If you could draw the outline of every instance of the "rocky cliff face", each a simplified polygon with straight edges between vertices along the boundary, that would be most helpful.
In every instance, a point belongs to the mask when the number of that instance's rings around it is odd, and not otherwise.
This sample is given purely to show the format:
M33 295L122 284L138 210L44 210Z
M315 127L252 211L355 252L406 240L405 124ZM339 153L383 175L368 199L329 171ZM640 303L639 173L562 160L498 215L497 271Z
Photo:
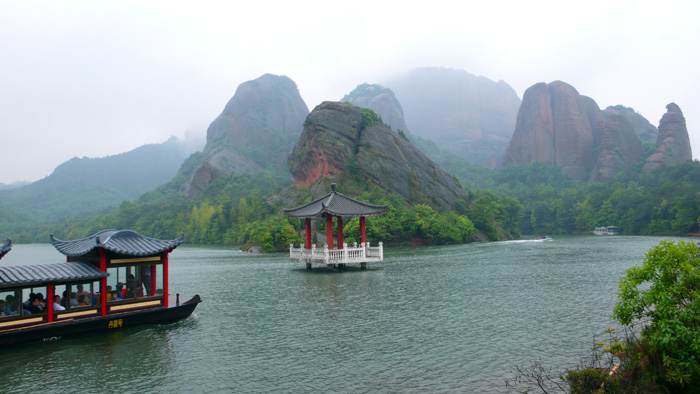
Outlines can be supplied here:
M514 133L503 160L503 165L515 163L530 163L534 161L545 161L559 166L564 174L576 179L604 180L633 165L641 156L641 145L630 122L623 116L611 114L606 118L593 99L579 94L572 86L560 81L556 81L549 84L539 83L531 87L525 92L520 110L519 110Z
M405 122L403 110L399 102L391 89L375 84L362 84L341 99L340 102L348 102L356 106L371 109L382 118L383 122L390 126L393 130L398 132L400 130L407 132L408 130Z
M438 208L453 208L457 199L467 199L467 194L457 181L390 128L378 121L378 117L369 111L364 112L350 104L334 102L324 102L315 108L307 117L301 137L289 156L288 165L297 185L312 186L328 177L333 181L340 181L345 177L358 177L369 180L388 192L396 192L412 203L426 203Z
M405 76L385 83L394 92L404 109L406 125L411 132L417 136L435 141L437 145L456 153L472 163L494 168L498 165L512 135L520 102L519 95L504 81L495 82L483 77L478 77L461 70L438 68L421 68L413 70Z
M600 181L612 178L620 172L633 166L640 158L642 151L641 144L635 132L633 125L624 116L620 115L609 114L605 119L598 122L596 128L597 144L598 154L596 159L596 163L591 175L591 181Z
M648 142L655 143L658 136L658 131L656 127L651 124L648 120L638 113L632 108L619 105L611 106L602 111L604 117L607 117L611 115L620 115L626 118L630 122L634 129L635 133L641 142Z
M192 171L189 179L181 186L181 191L191 196L196 195L205 189L210 182L226 174L237 173L256 174L265 169L286 174L286 157L301 133L304 120L308 114L308 108L299 94L296 84L288 77L266 74L257 79L240 84L233 97L226 105L223 111L210 125L207 132L207 143L203 151L203 156L197 159L201 161Z
M667 110L660 121L658 129L659 134L656 143L657 150L647 159L642 171L644 173L660 168L667 165L679 164L683 162L692 160L692 153L684 116L679 106L675 103L671 103L666 106Z
M503 160L504 165L515 163L529 163L535 161L549 162L561 167L564 173L576 179L584 179L593 162L594 142L593 128L591 124L591 117L595 119L595 109L589 101L584 99L573 87L560 81L556 81L549 84L539 83L526 90L517 119L514 133Z

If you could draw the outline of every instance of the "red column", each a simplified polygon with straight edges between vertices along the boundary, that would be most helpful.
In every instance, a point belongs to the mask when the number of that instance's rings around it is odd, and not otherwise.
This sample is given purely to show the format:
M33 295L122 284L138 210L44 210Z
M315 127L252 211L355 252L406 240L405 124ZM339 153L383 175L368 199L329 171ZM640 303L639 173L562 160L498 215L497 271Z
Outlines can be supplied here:
M366 243L366 232L365 221L365 217L360 217L360 231L361 241L362 243Z
M169 301L168 303L169 298L168 279L168 253L166 252L164 256L163 271L163 286L164 302L164 306L168 308Z
M326 218L327 226L327 239L328 249L333 249L333 222L332 215L328 214L327 214Z
M47 320L49 323L54 321L54 309L53 302L55 294L55 284L53 283L49 283L47 287L47 300L46 298L47 306Z
M344 241L343 236L343 221L341 216L337 217L337 237L338 249L343 249L343 245Z
M312 248L312 244L311 223L311 219L306 217L305 222L305 247L306 249L310 249Z
M107 306L106 287L107 281L107 277L100 279L100 296L101 312L101 316L106 316ZM106 252L103 248L99 248L100 254L100 272L106 272Z

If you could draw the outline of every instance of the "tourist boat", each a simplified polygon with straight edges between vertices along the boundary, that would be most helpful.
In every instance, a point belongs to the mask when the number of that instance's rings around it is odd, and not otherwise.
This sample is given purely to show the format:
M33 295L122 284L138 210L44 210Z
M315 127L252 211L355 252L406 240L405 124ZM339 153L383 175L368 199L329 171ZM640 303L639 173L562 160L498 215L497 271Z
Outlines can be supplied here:
M596 227L593 232L594 235L618 235L620 234L622 229L620 227L612 226L605 226L603 227Z
M145 324L174 322L189 316L201 300L198 294L181 303L179 294L171 295L168 286L168 254L183 242L183 236L173 240L161 240L149 238L128 230L104 230L89 237L71 241L61 241L51 236L51 242L56 249L66 256L66 262L36 265L0 266L0 345L25 342L53 340L72 335L101 331L108 331ZM0 258L11 249L11 241L7 240L0 252ZM44 307L37 301L39 294L46 295Z

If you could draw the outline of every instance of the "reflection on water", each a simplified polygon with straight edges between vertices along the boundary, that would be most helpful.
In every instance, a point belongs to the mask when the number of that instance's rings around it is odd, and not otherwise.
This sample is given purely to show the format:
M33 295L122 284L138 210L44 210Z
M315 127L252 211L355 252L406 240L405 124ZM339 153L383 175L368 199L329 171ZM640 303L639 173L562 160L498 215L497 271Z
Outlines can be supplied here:
M370 265L367 271L352 268L341 273L319 268L307 272L302 265L290 263L286 255L248 255L229 248L181 247L171 254L171 291L178 291L185 298L198 293L204 299L190 318L177 323L136 328L0 350L0 393L50 392L89 392L122 393L167 392L506 392L504 381L515 364L527 364L541 357L546 364L572 366L585 354L595 336L600 336L609 325L619 278L630 267L641 262L646 251L662 239L653 237L560 237L551 242L517 241L444 247L386 248L386 262ZM16 245L8 256L16 255L14 265L34 254L49 259L47 245Z

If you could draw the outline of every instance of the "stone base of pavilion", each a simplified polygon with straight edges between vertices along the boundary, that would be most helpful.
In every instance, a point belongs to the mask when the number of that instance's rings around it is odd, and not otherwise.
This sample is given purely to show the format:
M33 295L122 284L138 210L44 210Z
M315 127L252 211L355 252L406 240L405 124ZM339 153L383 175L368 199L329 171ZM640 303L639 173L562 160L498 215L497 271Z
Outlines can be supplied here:
M381 242L375 247L371 247L369 243L356 244L355 242L351 247L344 243L343 248L333 249L329 249L326 244L321 248L313 244L309 250L302 245L296 249L293 244L290 244L290 260L294 262L301 262L305 263L307 269L311 269L313 264L321 264L325 265L330 269L336 268L340 269L344 268L347 264L360 264L360 269L365 270L367 262L379 262L383 261L383 243Z

